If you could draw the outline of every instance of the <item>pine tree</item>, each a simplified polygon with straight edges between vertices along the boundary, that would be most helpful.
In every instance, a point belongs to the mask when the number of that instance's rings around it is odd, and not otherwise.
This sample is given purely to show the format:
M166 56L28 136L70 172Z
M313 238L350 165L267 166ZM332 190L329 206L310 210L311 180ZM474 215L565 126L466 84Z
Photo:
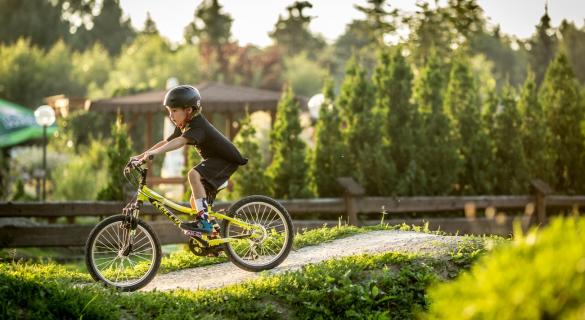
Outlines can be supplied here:
M273 129L270 134L270 148L273 157L272 162L266 171L269 179L271 195L278 198L290 199L310 196L307 176L308 166L306 162L306 144L300 139L301 128L299 117L299 108L298 104L295 100L292 90L289 86L285 90L277 107L277 113Z
M548 14L548 6L545 4L545 12L536 28L536 32L530 41L529 59L533 70L534 70L537 84L541 84L545 74L548 65L554 57L555 55L558 40L554 34L554 30L551 25L551 20Z
M309 26L314 17L305 15L304 10L309 9L313 7L311 3L307 1L296 1L287 7L288 15L287 17L280 16L275 26L273 31L269 34L276 44L284 49L287 55L295 55L306 50L311 58L315 58L318 51L322 49L326 43L321 37L313 35L310 30Z
M549 183L553 181L554 177L552 167L551 155L547 151L547 147L550 143L551 136L545 121L546 121L543 109L538 99L538 89L536 85L534 73L529 72L526 80L521 92L518 107L522 116L522 141L527 162L529 179L541 179Z
M523 194L528 192L529 179L528 174L528 169L521 137L521 117L517 107L513 91L508 84L503 89L500 108L495 117L493 133L495 152L493 166L497 168L494 172L494 181L495 183L493 191L497 194Z
M366 16L367 25L369 30L369 37L375 41L379 47L384 47L384 36L396 30L395 25L389 21L389 18L396 16L397 11L387 11L389 5L386 4L386 0L366 0L368 6L355 5L355 8Z
M449 83L445 96L444 109L454 124L460 155L463 159L463 167L458 178L460 193L467 194L488 194L492 191L490 167L491 156L492 152L489 137L483 125L477 88L470 70L468 60L461 54L454 59L451 70Z
M443 67L434 51L429 58L414 86L414 100L422 114L424 140L424 144L418 148L422 161L421 165L426 177L427 185L425 190L427 195L446 195L451 193L457 181L458 173L461 163L454 134L454 130L450 121L443 109L443 94L447 79L445 79Z
M112 56L118 55L124 45L129 43L134 39L135 33L129 18L124 17L123 11L118 0L104 0L99 14L93 18L93 26L90 30L83 28L78 30L73 39L73 47L81 49L85 49L93 46L96 42L100 42Z
M157 30L156 24L152 18L150 12L147 12L147 17L145 21L144 26L142 33L152 35L158 35L159 33L158 28Z
M98 200L124 200L124 186L126 181L123 175L124 166L132 155L132 144L122 117L120 112L117 117L116 122L112 127L110 141L107 152L108 164L108 171L110 175L106 187L98 192Z
M369 195L388 195L394 192L394 186L396 185L394 164L390 156L389 143L385 133L384 119L379 110L373 107L373 99L371 91L365 77L365 72L359 65L355 57L350 60L337 102L340 109L340 116L344 146L344 152L347 156L347 160L343 163L343 171L354 177L366 190Z
M255 138L256 131L251 122L250 114L246 112L246 116L240 123L241 128L234 141L234 143L243 155L249 159L248 163L238 169L232 178L234 185L233 193L236 198L254 194L268 194L268 181L265 173L265 169L260 148Z
M333 197L340 196L343 191L341 187L337 182L337 178L343 176L342 163L345 159L341 157L342 153L342 146L340 143L341 134L339 124L339 112L338 107L334 104L335 100L333 89L333 82L329 79L325 84L323 91L324 99L319 112L319 116L317 121L315 134L316 138L315 147L311 155L309 165L309 176L311 189L316 196L321 197Z
M403 56L399 47L392 52L382 52L373 77L376 97L375 104L377 109L382 110L385 116L386 135L391 142L390 148L393 161L396 167L396 171L399 177L397 191L404 195L415 195L424 192L426 183L422 166L422 160L417 152L417 147L423 144L423 136L421 130L421 118L415 106L411 103L413 74L410 67Z
M584 150L584 136L580 129L585 114L579 86L564 51L560 51L548 68L539 93L539 99L546 115L547 123L551 131L552 137L549 154L556 156L553 167L556 180L554 184L557 191L573 193L585 191Z

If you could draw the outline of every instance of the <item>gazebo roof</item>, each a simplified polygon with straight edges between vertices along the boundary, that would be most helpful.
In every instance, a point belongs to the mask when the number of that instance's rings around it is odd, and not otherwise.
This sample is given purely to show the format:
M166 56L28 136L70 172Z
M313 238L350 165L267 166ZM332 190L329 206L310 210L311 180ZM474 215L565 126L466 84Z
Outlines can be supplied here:
M243 111L247 105L250 111L264 110L266 111L275 110L282 92L265 90L248 87L237 86L211 82L207 82L195 86L200 91L202 98L202 104L204 111L211 112L234 112ZM145 113L159 112L163 111L162 104L166 90L157 90L130 95L99 100L91 102L90 110L105 112L115 112L119 109L126 112ZM302 109L307 109L305 97L297 97Z

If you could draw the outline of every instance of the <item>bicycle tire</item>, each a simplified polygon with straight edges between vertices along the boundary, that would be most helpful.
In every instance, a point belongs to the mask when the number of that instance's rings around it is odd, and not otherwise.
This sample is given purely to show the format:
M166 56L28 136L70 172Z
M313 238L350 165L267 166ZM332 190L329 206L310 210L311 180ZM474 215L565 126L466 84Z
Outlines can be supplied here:
M243 198L232 205L227 211L230 216L234 217L253 224L262 225L264 231L265 239L255 245L261 251L269 252L271 246L280 248L275 256L270 258L263 258L264 262L246 260L245 254L242 256L243 249L239 249L238 246L245 246L245 240L252 246L253 240L246 239L239 243L229 242L225 244L225 252L232 263L244 270L255 272L271 269L281 264L288 256L292 248L294 237L294 229L290 215L282 205L273 199L265 196L255 195ZM232 229L237 236L239 227L228 220L224 220L222 228L222 237L227 238L234 236ZM280 235L277 230L277 225L272 225L272 222L265 223L274 211L276 217L282 222L282 244L280 244ZM252 212L252 214L246 214L246 208L256 208L256 212ZM267 213L263 206L271 210ZM249 217L255 215L255 219ZM257 253L256 248L252 250ZM263 220L264 216L266 216L266 220Z
M147 240L152 246L152 256L151 263L148 267L147 271L141 277L134 281L127 283L117 282L107 278L99 269L95 256L97 249L97 237L103 234L106 230L109 232L111 228L118 229L120 224L125 220L125 215L115 215L107 218L97 224L90 233L85 246L85 257L87 269L94 280L116 288L123 291L135 291L147 285L155 276L160 266L161 260L161 246L157 236L149 224L139 219L136 227L137 233L137 237L141 232ZM116 248L116 243L108 242L108 245L112 255ZM140 238L140 240L136 240L135 245L145 238ZM120 266L125 264L121 258ZM113 235L111 239L115 240Z

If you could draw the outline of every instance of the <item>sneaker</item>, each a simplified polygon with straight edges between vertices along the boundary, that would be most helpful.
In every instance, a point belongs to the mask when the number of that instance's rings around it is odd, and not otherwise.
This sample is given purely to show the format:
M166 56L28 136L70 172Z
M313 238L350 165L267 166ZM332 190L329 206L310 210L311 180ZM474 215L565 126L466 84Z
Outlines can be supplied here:
M186 235L190 235L194 233L199 233L198 237L199 236L203 233L211 234L214 230L211 224L205 219L200 218L196 218L194 221L181 223L180 228L183 229Z

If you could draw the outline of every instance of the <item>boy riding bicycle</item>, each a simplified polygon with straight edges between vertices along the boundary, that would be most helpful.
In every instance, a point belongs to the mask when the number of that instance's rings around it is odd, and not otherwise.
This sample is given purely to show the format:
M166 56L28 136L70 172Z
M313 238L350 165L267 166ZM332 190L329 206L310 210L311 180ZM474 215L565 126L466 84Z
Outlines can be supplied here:
M176 127L173 133L165 140L159 142L142 154L132 157L133 161L144 161L155 155L165 153L187 145L194 145L203 160L188 172L188 179L192 192L190 200L192 208L198 211L195 220L179 225L187 236L199 236L203 232L213 235L217 234L219 226L215 220L209 222L207 199L203 181L216 190L229 179L238 167L247 163L247 159L243 157L236 147L211 124L202 114L201 97L197 89L188 85L181 85L173 88L166 93L163 104L169 112L169 117Z

